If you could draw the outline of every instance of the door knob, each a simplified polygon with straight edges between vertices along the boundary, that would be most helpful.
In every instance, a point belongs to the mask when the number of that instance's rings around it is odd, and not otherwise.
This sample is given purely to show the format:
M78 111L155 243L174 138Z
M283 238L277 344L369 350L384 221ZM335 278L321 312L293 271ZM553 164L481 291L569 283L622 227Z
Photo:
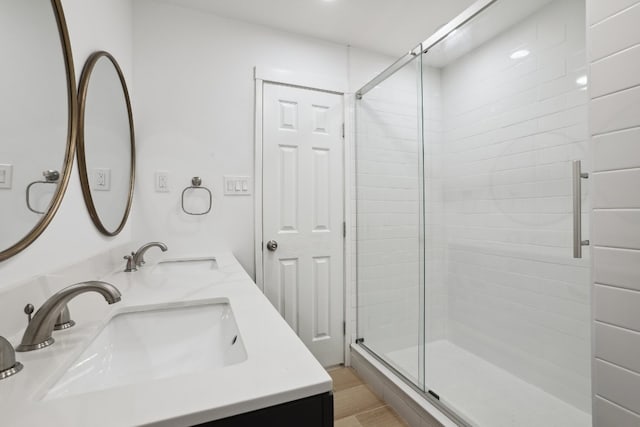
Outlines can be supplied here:
M267 242L266 246L269 251L276 251L278 247L278 245L277 241L273 240L269 240L271 241Z

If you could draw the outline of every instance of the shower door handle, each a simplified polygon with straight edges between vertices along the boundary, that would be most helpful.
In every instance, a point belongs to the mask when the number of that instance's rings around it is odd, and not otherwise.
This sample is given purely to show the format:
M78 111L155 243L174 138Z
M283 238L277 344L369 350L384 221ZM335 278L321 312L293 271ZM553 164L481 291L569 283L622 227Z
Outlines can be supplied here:
M583 173L581 169L581 160L573 161L572 167L573 169L573 258L582 258L582 246L587 246L590 244L589 240L582 240L582 219L581 215L582 207L582 179L589 179L589 173Z

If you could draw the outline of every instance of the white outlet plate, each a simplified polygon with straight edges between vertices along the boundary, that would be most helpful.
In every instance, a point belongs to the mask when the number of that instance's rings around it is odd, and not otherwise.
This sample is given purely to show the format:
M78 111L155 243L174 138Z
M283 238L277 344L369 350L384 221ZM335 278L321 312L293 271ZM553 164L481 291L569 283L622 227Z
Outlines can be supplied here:
M12 175L13 165L7 164L0 164L0 189L11 189L12 185Z
M92 189L98 191L110 191L111 185L111 169L107 168L97 168L93 170L92 179L93 177Z
M230 196L246 196L251 195L251 177L247 176L224 176L224 182L223 184L224 194Z
M168 171L156 171L155 176L155 191L158 192L169 192L169 175Z

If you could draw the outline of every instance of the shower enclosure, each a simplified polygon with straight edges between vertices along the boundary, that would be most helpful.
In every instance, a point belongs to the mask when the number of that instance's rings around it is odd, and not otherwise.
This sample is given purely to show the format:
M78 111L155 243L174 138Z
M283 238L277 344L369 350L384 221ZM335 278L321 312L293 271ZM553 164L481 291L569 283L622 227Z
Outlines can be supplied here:
M583 172L589 170L585 0L482 0L445 29L410 52L358 92L356 104L356 197L357 343L462 424L485 426L591 426L590 264L589 251L579 232L588 237L589 213L588 180Z

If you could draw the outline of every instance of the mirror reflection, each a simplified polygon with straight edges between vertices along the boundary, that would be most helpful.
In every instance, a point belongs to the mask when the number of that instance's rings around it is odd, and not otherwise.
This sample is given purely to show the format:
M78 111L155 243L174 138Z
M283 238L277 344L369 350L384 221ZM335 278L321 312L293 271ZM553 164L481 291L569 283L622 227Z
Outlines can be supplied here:
M0 260L6 259L28 246L44 229L59 206L66 185L73 152L71 118L75 112L75 85L67 38L62 18L58 26L58 18L62 16L62 10L58 1L44 0L0 0L0 53L2 60L0 75L0 205Z
M133 124L129 97L125 80L116 60L108 52L97 52L90 57L83 71L80 87L80 128L78 146L78 158L84 195L91 216L97 228L106 235L117 235L125 225L131 205L135 162Z

